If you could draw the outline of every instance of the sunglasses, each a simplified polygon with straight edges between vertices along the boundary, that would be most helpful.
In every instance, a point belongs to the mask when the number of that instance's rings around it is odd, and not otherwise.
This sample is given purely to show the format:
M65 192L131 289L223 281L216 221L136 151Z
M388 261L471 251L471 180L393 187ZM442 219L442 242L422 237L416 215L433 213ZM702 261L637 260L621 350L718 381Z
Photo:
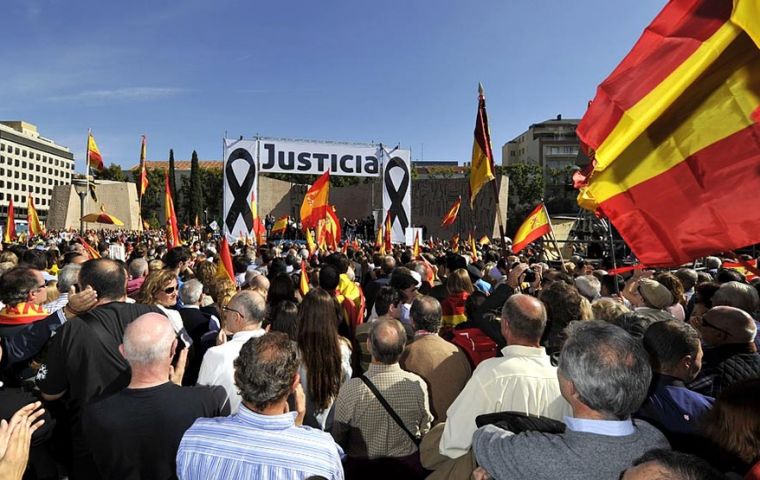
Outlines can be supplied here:
M173 293L177 290L177 286L171 286L173 287L168 287L164 289L163 290L164 293L168 295Z

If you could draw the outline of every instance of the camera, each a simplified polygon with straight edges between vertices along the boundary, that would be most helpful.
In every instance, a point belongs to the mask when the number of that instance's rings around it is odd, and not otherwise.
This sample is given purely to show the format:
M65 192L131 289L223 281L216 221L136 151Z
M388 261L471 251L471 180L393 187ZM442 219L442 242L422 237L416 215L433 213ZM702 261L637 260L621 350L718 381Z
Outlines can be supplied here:
M527 270L526 270L523 277L525 282L531 283L535 282L536 278L536 272L530 269L529 269Z

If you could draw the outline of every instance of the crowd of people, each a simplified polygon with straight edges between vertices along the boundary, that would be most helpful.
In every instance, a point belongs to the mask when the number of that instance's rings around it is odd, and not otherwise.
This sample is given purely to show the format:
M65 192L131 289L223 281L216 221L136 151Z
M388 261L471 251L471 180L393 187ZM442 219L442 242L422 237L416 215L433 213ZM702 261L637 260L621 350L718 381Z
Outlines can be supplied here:
M160 232L91 234L86 248L80 238L57 234L29 245L7 244L0 254L0 478L7 479L438 479L760 479L760 358L757 337L760 281L747 272L723 267L716 256L677 270L634 269L620 276L579 257L552 265L532 255L513 255L496 243L479 246L478 253L446 243L428 243L418 257L402 245L380 254L371 241L351 241L337 251L312 252L298 242L253 246L241 241L230 245L234 273L220 267L220 243L199 229L184 245L168 249Z

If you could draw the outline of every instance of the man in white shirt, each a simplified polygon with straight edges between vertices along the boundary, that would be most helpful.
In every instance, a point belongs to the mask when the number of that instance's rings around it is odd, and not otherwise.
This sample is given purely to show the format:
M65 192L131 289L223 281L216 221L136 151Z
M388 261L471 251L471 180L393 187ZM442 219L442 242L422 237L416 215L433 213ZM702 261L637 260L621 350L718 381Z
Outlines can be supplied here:
M543 416L561 421L565 415L570 415L572 409L562 397L555 367L551 365L550 358L539 344L546 326L547 316L544 305L534 297L522 294L513 294L505 303L502 311L501 331L508 344L502 349L503 357L489 359L479 364L468 382L447 411L447 420L440 440L439 451L442 456L467 462L471 461L470 451L473 435L477 429L476 417L483 414L507 411L511 411ZM438 458L437 463L430 465L423 457L423 464L429 468L448 470L454 468L453 462Z
M224 328L220 333L221 344L208 350L204 356L198 377L198 385L220 385L226 389L230 402L231 413L237 413L241 400L234 379L234 371L233 362L237 358L242 347L248 340L264 335L265 331L261 326L266 314L266 303L264 298L257 292L246 290L237 293L223 309L223 324ZM233 334L232 340L227 341L225 332Z

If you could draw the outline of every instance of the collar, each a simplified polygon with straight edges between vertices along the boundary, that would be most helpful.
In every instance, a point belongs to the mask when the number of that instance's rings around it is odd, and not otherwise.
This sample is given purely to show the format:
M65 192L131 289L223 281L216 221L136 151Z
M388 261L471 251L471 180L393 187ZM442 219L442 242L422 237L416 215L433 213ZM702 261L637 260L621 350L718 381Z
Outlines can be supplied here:
M618 437L632 435L636 431L630 418L622 421L612 420L600 420L584 419L566 416L564 418L567 429L576 432L589 433L608 436Z
M415 338L420 337L429 336L431 335L436 336L437 334L433 332L431 332L424 330L417 330L415 333Z
M246 407L244 403L241 403L238 412L234 417L240 422L246 425L260 429L267 430L283 430L295 426L295 420L297 416L297 412L290 412L278 415L264 415L253 411Z
M236 341L245 342L252 338L257 338L262 336L267 332L263 329L259 328L254 330L244 330L234 333L232 340Z
M654 381L658 387L662 387L673 386L686 388L685 383L681 379L665 374L656 373L654 377Z
M548 358L544 347L532 347L520 345L508 345L501 350L504 357L535 357Z
M198 305L192 305L184 304L182 308L185 309L194 309L199 310L200 308L200 306Z
M379 364L371 363L367 371L367 374L375 374L401 371L399 363L395 363L390 365L383 364Z

